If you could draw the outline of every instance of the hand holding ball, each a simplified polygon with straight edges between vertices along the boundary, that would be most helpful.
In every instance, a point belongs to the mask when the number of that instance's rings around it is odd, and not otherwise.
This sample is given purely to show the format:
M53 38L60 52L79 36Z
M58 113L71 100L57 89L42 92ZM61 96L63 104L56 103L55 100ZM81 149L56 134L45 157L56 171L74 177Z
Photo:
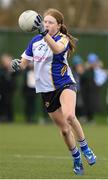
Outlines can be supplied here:
M36 30L37 29L35 25L35 21L37 16L38 16L38 13L32 10L26 10L28 11L24 11L19 17L18 23L20 28L24 31L27 32L32 32Z

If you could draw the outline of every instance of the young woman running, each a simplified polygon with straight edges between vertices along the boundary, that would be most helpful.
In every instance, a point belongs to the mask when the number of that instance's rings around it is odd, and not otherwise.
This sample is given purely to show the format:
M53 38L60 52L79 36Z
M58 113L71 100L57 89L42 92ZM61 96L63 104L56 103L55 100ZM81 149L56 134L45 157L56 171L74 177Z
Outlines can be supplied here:
M85 157L89 165L93 165L96 161L96 157L93 152L88 146L84 133L80 124L76 117L75 113L76 99L76 83L74 79L70 68L67 60L69 55L75 48L75 39L69 34L65 25L64 24L64 18L62 13L55 9L48 9L44 14L44 19L42 20L41 16L36 17L35 23L35 27L39 30L39 34L34 37L29 43L27 48L22 55L20 60L16 59L12 61L12 68L16 71L22 70L26 67L29 62L33 61L34 65L34 69L36 85L36 92L41 93L43 101L46 107L48 113L51 118L57 125L72 156L74 164L73 169L74 173L82 175L84 172L80 151L81 150L82 153ZM76 139L80 146L80 150L79 150L76 145Z

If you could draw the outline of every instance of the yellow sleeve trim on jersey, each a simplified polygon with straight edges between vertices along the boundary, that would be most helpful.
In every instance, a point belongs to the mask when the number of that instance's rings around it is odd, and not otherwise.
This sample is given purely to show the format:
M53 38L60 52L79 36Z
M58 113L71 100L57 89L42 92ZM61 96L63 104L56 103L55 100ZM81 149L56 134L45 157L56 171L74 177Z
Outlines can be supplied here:
M61 34L60 35L62 36L60 40L58 41L61 42L63 45L64 43L65 48L66 46L69 41L66 36L67 35Z

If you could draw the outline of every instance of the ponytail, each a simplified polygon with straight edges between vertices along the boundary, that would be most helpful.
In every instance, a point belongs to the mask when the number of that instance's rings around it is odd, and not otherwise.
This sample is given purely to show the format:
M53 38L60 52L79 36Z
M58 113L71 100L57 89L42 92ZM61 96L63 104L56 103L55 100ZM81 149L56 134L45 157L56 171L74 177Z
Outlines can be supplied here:
M79 39L77 39L69 34L67 28L64 24L64 17L62 13L56 9L51 9L53 8L49 9L46 11L45 10L44 17L48 15L50 15L55 18L58 24L61 24L60 31L61 33L66 35L69 39L70 43L70 50L68 52L69 56L73 51L74 53L75 47L76 49L76 44L78 40Z
M60 30L60 32L64 34L69 38L70 44L70 48L69 55L74 52L74 51L76 47L76 45L78 41L78 39L74 37L70 34L68 32L67 27L63 24L62 23Z

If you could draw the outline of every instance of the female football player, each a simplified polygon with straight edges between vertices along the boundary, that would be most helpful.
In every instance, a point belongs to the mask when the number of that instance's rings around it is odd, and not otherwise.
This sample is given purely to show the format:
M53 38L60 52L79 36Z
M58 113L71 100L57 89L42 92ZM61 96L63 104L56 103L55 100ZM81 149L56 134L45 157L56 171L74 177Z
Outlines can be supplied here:
M76 83L74 79L71 71L67 61L69 54L75 50L75 44L76 40L69 34L65 25L64 24L64 18L61 12L55 9L48 9L44 14L44 21L39 14L35 20L35 27L39 30L39 34L34 37L29 43L27 48L22 55L22 59L20 60L16 59L12 61L12 67L15 71L22 70L27 66L28 62L33 61L34 65L35 78L36 84L36 92L41 93L43 101L46 107L48 113L51 118L58 126L66 144L70 151L73 158L74 163L74 167L73 169L75 174L83 174L84 172L80 152L76 145L75 136L76 136L78 141L80 145L80 149L90 165L94 164L96 161L96 157L93 152L88 146L84 133L80 124L75 115L76 95ZM74 130L74 133L71 131Z

